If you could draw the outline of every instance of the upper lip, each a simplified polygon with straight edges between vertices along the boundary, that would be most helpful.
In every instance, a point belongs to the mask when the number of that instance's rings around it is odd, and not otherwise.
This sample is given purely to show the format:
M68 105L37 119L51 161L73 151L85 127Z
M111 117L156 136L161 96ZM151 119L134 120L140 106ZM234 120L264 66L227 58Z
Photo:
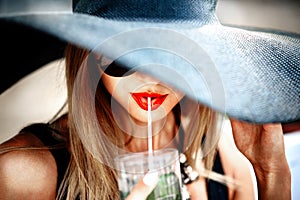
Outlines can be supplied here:
M148 110L148 97L152 98L151 99L151 110L154 110L158 108L164 101L168 94L164 94L152 92L134 92L130 94L133 98L142 109L147 110Z
M138 96L145 98L151 97L152 98L156 98L164 96L168 95L167 94L163 94L152 92L134 92L130 94Z

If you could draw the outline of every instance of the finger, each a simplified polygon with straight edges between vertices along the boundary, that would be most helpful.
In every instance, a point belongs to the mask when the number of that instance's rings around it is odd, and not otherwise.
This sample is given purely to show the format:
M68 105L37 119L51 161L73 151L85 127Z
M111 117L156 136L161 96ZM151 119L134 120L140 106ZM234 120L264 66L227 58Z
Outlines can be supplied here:
M133 189L129 195L126 199L127 200L141 200L146 199L149 194L151 193L158 183L159 177L157 172L149 172L143 177Z
M206 184L202 182L204 181L198 180L196 181L195 181L190 184L189 184L186 186L189 194L190 199L193 200L199 200L203 199L203 196L198 194L202 194L205 193L205 190L204 185Z

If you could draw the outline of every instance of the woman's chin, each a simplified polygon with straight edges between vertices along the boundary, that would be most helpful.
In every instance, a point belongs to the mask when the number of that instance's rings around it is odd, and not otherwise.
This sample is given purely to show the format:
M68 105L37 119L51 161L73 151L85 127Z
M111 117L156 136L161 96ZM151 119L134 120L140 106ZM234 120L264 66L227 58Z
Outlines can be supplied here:
M142 108L138 109L130 110L129 112L132 117L137 123L144 124L148 124L148 121L151 120L151 122L156 122L165 119L168 113L163 107L160 107L152 111L151 112L151 116L148 116L148 111L141 109Z

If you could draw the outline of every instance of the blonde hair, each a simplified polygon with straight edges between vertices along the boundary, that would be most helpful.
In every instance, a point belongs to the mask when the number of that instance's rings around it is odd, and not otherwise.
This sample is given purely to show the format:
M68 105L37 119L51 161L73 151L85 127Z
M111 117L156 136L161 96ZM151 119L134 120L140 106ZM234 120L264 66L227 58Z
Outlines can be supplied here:
M98 129L95 129L95 124L100 124L101 128L111 142L117 145L121 145L122 132L115 123L111 112L110 101L101 86L96 88L97 93L94 97L90 90L86 89L92 85L93 78L87 68L82 67L82 63L86 64L86 59L90 52L72 45L69 45L66 49L66 72L68 92L68 100L69 112L68 121L71 157L69 167L59 191L58 199L66 195L68 199L74 199L79 195L82 200L102 199L107 200L120 198L116 178L116 172L110 167L100 162L92 152L88 150L84 144L92 146L97 146L99 155L104 159L111 153L111 149L106 144L101 137L93 136L98 140L93 140L88 136L92 133L97 133ZM199 152L205 136L204 148L209 147L210 150L203 158L204 165L207 170L211 170L213 164L217 146L215 141L218 134L214 134L215 131L220 131L215 123L218 119L219 115L207 107L199 104L199 113L201 113L197 121L191 121L190 126L192 129L197 130L194 136L188 136L184 138L184 144L186 147L188 140L192 141L186 149L185 153L190 164L196 168L200 152ZM80 94L73 96L75 83L78 78L88 85L79 85L82 89ZM84 132L83 135L87 133L87 139L83 142L78 132L78 128ZM97 122L91 115L92 106L96 106ZM71 113L76 109L79 116L75 120ZM79 70L84 70L80 72L82 76L78 77ZM91 101L92 98L96 103Z

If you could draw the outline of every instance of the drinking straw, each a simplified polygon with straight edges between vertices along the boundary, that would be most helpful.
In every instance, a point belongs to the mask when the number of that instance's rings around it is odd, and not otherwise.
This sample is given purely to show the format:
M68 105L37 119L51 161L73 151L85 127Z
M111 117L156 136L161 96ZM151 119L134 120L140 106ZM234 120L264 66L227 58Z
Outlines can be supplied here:
M148 102L148 114L147 112L148 116L148 150L150 156L153 152L152 141L152 125L151 110L151 97L149 97L147 98Z

